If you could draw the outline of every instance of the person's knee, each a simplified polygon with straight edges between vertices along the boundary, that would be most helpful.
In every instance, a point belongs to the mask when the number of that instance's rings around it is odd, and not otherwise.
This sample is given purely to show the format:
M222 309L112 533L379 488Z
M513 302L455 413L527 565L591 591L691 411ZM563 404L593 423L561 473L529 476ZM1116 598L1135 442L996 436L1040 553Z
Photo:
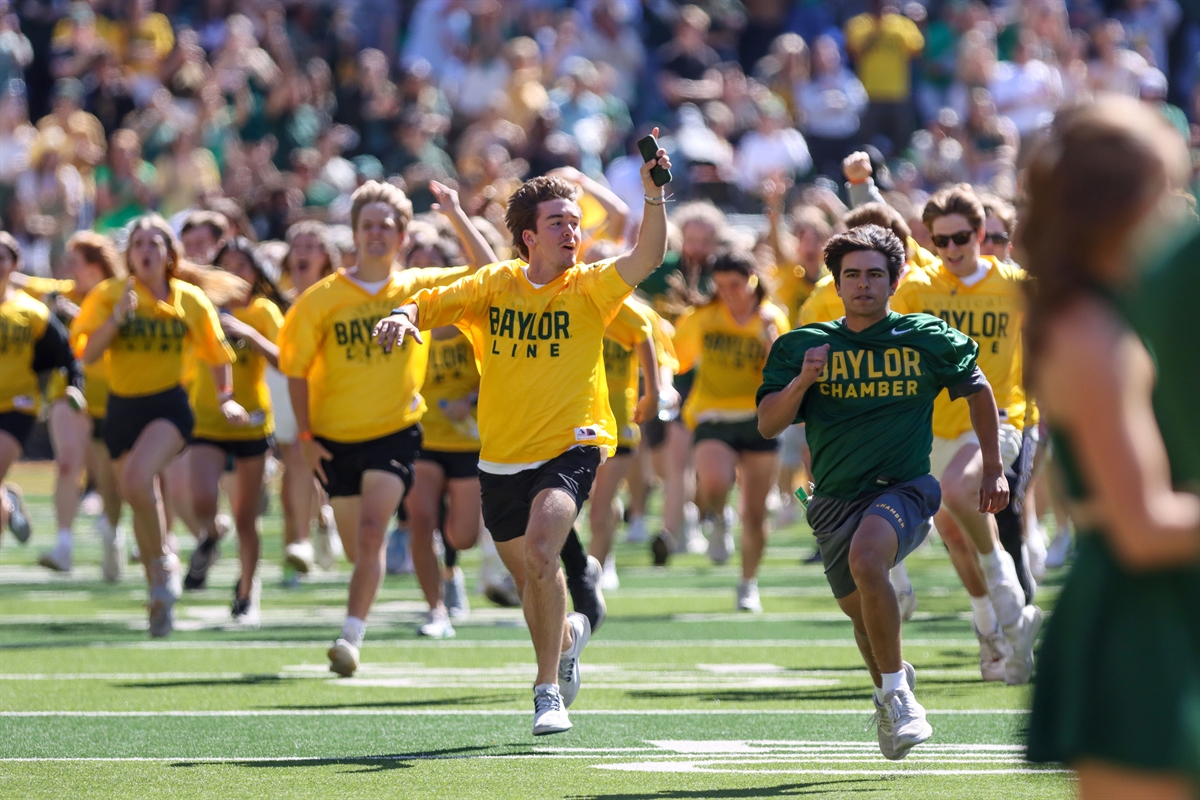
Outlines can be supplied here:
M558 570L559 551L547 537L533 536L525 536L524 563L528 579L539 582L547 582L553 579Z
M970 480L967 476L960 475L956 476L945 476L941 482L943 504L957 513L978 513L979 495L979 488L978 483Z
M891 565L887 556L884 544L879 537L858 535L851 546L848 559L851 573L858 586L871 586L887 581L887 575Z
M938 527L938 532L943 542L949 551L954 552L970 552L970 545L965 535L960 527L951 519L949 522Z
M157 499L154 487L154 475L139 468L134 463L128 463L119 476L119 486L121 495L130 506L139 509L155 505Z

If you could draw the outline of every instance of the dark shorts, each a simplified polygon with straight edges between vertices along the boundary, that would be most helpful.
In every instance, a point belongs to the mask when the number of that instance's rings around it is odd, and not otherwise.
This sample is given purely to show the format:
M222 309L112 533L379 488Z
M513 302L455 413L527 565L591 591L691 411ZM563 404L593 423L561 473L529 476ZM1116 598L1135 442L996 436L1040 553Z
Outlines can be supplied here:
M398 476L403 482L406 495L413 485L413 463L421 444L421 429L419 424L379 438L358 442L345 443L317 437L317 441L333 455L332 460L323 460L322 467L328 480L322 484L330 497L360 496L362 476L365 471L372 470L387 472Z
M144 429L155 420L164 419L176 427L186 443L190 443L194 425L194 416L185 390L178 386L162 392L144 396L124 397L109 393L106 415L107 422L104 440L112 459L117 459L131 450Z
M756 418L737 422L701 422L694 431L694 442L698 443L704 440L714 440L723 442L738 452L776 452L779 448L778 439L766 439L759 433Z
M844 598L857 589L849 567L849 553L853 537L863 518L869 515L881 516L891 524L898 537L897 556L892 566L899 563L924 541L932 526L932 518L941 504L941 491L938 482L929 474L916 479L898 483L876 492L865 494L851 501L843 501L817 495L809 504L806 515L817 539L827 579L836 598Z
M591 487L601 460L599 447L575 447L539 467L522 471L511 475L501 475L480 471L482 510L485 525L496 542L510 541L525 535L532 503L537 494L546 489L560 489L570 494L578 510L589 496Z
M97 441L104 442L107 428L106 417L92 417L92 439Z
M641 424L642 436L642 440L651 451L661 446L666 440L667 423L663 420L657 417Z
M434 463L440 466L447 480L477 478L479 474L478 466L479 452L475 451L457 452L453 451L431 450L422 448L417 454L416 460Z
M615 448L614 457L634 455L633 454L636 448L623 445L619 445Z
M270 451L273 443L271 437L247 440L218 440L199 437L194 437L191 442L192 446L205 445L217 448L223 451L229 460L233 460L259 457Z
M17 440L18 443L23 449L36 421L36 416L17 411L0 412L0 431L7 433Z

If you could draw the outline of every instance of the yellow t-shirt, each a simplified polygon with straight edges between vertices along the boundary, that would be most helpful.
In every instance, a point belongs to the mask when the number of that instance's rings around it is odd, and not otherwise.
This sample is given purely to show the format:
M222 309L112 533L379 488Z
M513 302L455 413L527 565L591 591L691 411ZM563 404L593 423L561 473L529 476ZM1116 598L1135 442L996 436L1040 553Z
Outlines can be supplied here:
M42 303L23 292L13 292L7 301L0 294L0 413L14 411L34 415L38 413L40 393L37 376L32 368L36 342L44 335L49 322L50 310Z
M603 358L610 404L617 430L618 446L634 448L640 443L640 428L633 420L638 398L638 383L639 367L636 346L653 338L653 330L649 320L631 298L625 301L605 332L603 342Z
M112 394L124 397L144 396L164 391L181 384L184 373L184 352L190 349L199 360L211 365L230 363L233 359L233 352L223 334L214 307L199 288L184 281L169 279L168 299L159 302L140 281L133 282L138 303L131 318L123 323L105 353L104 360ZM76 342L76 353L82 353L89 335L104 324L126 289L126 278L111 278L98 285L85 298L79 315L71 326L72 339Z
M756 413L755 395L762 382L762 372L768 353L763 312L770 318L780 336L791 329L784 311L767 301L743 324L736 322L723 302L716 300L707 305L685 312L676 323L675 348L683 371L697 367L697 376L683 409L684 422L693 429L701 422L742 420L754 417Z
M816 322L831 322L845 316L844 304L837 292L837 288L832 274L828 274L818 281L813 292L800 310L798 327ZM917 254L908 264L899 281L897 290L907 282L912 274L924 270L924 263L941 264L938 260L918 245ZM896 310L893 297L892 309Z
M467 266L445 269L411 269L392 272L385 284L373 295L342 270L311 286L288 311L279 338L279 367L286 376L308 379L310 423L314 435L340 442L361 442L392 434L418 423L426 408L419 391L426 373L428 346L407 338L402 346L387 353L371 339L375 324L420 289L447 284L469 273Z
M94 418L102 418L105 414L108 392L108 381L103 359L89 364L82 364L82 370L84 377L84 394L88 407L88 413ZM81 304L84 298L77 291L75 281L32 276L28 276L23 291L43 303L47 294L59 294L77 304ZM52 372L46 386L46 399L48 403L53 404L64 397L67 385L67 378L65 370L59 369ZM74 349L75 343L73 336L70 344Z
M634 295L629 298L627 302L631 304L649 320L652 326L657 361L660 369L667 368L673 375L679 373L679 361L674 346L673 340L675 333L675 327L648 305L640 300Z
M978 365L991 385L998 407L1001 421L1023 430L1026 404L1023 383L1022 333L1025 307L1022 284L1026 279L1026 273L1018 267L984 256L990 265L988 275L970 288L939 263L935 269L918 271L898 289L890 307L899 313L925 313L940 317L949 325L971 337L979 346ZM952 401L944 390L935 401L933 423L934 436L952 439L972 429L967 401L962 399Z
M893 102L906 100L910 93L910 61L921 53L924 47L924 39L916 24L906 17L895 13L887 13L878 18L868 13L863 13L850 19L845 26L846 47L854 59L858 76L871 101Z
M426 336L429 343L428 367L422 389L428 408L422 420L423 437L422 448L436 451L459 452L478 452L481 446L476 410L459 421L452 421L440 407L441 401L452 402L479 392L480 378L472 345L469 339L460 332L450 339L434 339L432 335Z
M817 284L808 280L803 266L783 264L773 266L768 272L769 282L773 287L770 300L786 312L790 323L795 324L799 317L800 308L812 294Z
M245 409L251 419L249 425L239 426L230 424L221 412L217 399L217 389L209 369L197 369L194 374L195 379L188 388L195 419L194 433L195 437L224 441L247 441L267 438L273 431L273 418L270 397L265 378L267 359L252 348L244 339L229 340L234 353L232 369L232 384L235 401ZM275 303L263 297L255 297L248 305L231 311L233 317L245 323L272 342L276 342L284 318Z
M493 264L449 287L427 291L415 296L421 328L456 324L470 336L481 375L478 417L482 444L480 461L513 466L553 459L574 446L599 446L612 456L617 440L615 422L609 404L602 355L603 333L633 290L621 277L611 260L571 267L549 284L536 288L524 274L525 261L519 259Z

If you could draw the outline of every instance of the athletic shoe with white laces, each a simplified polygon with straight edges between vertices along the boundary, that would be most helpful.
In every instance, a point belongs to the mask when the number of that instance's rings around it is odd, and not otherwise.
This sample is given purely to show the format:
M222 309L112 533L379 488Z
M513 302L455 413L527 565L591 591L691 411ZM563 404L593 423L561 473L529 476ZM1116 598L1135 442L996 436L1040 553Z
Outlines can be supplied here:
M326 653L330 663L329 670L344 677L351 677L359 666L359 648L344 638L338 638Z
M435 639L446 639L453 638L456 634L450 620L449 616L444 608L435 608L428 611L426 617L426 622L418 628L418 633L422 636Z
M285 563L290 566L299 574L308 574L314 568L314 550L312 542L306 539L289 544L285 547L284 554Z
M219 559L219 539L214 537L207 537L197 545L190 558L188 572L184 580L184 588L188 590L204 589L206 583L207 573L210 568Z
M648 537L648 532L646 526L645 517L641 515L631 517L627 527L627 531L625 539L626 543L639 544L646 542Z
M28 542L32 532L21 488L15 485L6 484L0 487L0 502L3 502L8 514L8 528L21 545Z
M572 629L573 638L571 646L560 655L560 661L558 669L559 690L566 708L572 704L580 689L580 678L579 659L583 649L589 641L592 631L588 618L580 613L574 612L568 615L567 620Z
M501 607L508 608L516 608L521 606L521 598L516 586L515 581L510 574L505 573L500 575L490 574L483 583L483 593L488 600Z
M261 580L256 576L252 581L250 592L246 597L239 596L238 591L240 579L234 583L234 597L231 607L231 615L235 622L244 626L257 628L260 623Z
M564 732L570 730L572 725L569 719L564 701L557 686L553 684L540 684L534 687L534 705L535 711L533 727L533 735L538 736Z
M744 580L739 581L737 592L736 610L741 612L760 613L763 611L761 603L756 579Z
M873 692L872 698L875 709L875 713L870 723L876 726L878 741L881 752L886 758L895 760L895 743L892 717L886 710L885 705L879 701ZM915 668L909 662L901 662L909 692L915 691Z
M620 582L615 567L615 555L611 552L606 558L603 567L600 583L600 588L604 591L614 591L619 589Z
M1026 606L1022 611L1019 622L1005 629L1005 636L1014 650L1007 660L1005 670L1005 682L1009 685L1022 685L1028 683L1032 677L1034 665L1034 645L1043 623L1043 612L1035 606Z
M149 595L149 634L157 638L169 636L173 629L175 605L182 593L180 582L181 567L175 554L170 554L155 560L151 567Z
M43 552L39 557L38 564L53 571L65 573L70 573L72 566L72 552L71 548L58 545L52 550Z
M337 530L336 521L331 506L323 504L319 511L316 531L313 539L316 563L325 571L332 571L337 566L337 556L341 545Z
M982 680L987 681L1004 681L1006 672L1006 662L1013 651L1002 631L998 627L989 634L984 634L972 625L980 645L980 668Z
M96 529L102 539L102 577L106 582L114 583L119 581L123 571L125 540L125 532L119 525L114 529L102 514L96 522Z
M903 621L907 621L911 619L918 607L918 601L914 591L911 586L907 589L896 592L900 613Z
M1045 567L1049 569L1057 569L1064 566L1072 548L1072 534L1068 531L1059 531L1047 549Z
M465 575L460 567L456 566L453 569L453 578L443 581L444 604L451 620L463 620L469 616L470 608L465 583Z
M406 528L396 528L391 531L388 537L386 545L385 561L386 571L390 575L405 575L413 573L413 565L409 548L410 534Z
M720 515L713 515L705 519L703 526L706 530L707 540L707 555L714 564L721 565L725 564L734 550L734 543L732 533L732 529L735 523L735 518L733 510L730 506L726 506Z
M892 736L892 745L890 749L881 748L881 752L890 760L902 760L913 747L926 741L932 736L933 731L926 718L925 709L916 701L914 693L907 687L902 687L885 696L883 710L889 719Z

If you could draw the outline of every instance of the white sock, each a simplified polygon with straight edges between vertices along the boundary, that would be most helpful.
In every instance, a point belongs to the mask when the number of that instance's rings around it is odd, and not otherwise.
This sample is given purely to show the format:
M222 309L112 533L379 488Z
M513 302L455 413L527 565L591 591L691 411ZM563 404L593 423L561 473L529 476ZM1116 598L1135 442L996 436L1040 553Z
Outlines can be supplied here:
M908 688L905 674L903 670L893 673L884 673L881 675L882 683L881 691L885 697L900 688Z
M1005 552L1000 546L994 546L991 552L986 554L981 554L981 558L984 568L988 575L989 579L995 579L1001 577L1005 571L1004 568L1005 564L1001 554Z
M878 703L882 705L885 699L885 695L882 687L878 686L874 688L874 695L875 699Z
M896 592L912 592L912 586L903 561L892 568L889 573L890 580Z
M973 621L976 628L980 633L989 634L997 629L998 621L990 596L979 597L969 596L973 614Z
M57 549L64 552L71 552L73 544L73 539L71 531L67 530L59 530L57 534Z
M342 637L356 647L360 647L365 635L365 620L352 616L348 616L343 626L342 633Z

